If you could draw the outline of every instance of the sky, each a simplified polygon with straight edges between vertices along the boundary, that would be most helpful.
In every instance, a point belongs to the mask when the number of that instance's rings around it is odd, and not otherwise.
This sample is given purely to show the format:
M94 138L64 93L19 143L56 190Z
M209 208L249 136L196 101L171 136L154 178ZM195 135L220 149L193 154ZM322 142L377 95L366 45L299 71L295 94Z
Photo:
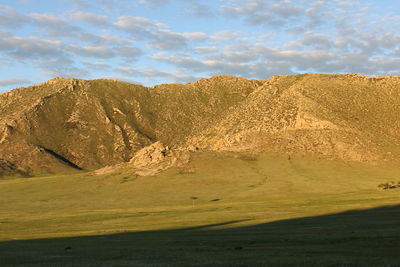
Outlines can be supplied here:
M400 75L400 0L365 0L361 1L319 0L130 0L0 0L0 93L18 87L39 83L55 77L71 77L85 79L110 78L151 86L159 83L180 82L191 82L200 78L223 74L258 79L267 79L273 75L282 75L300 73L356 73L373 76Z

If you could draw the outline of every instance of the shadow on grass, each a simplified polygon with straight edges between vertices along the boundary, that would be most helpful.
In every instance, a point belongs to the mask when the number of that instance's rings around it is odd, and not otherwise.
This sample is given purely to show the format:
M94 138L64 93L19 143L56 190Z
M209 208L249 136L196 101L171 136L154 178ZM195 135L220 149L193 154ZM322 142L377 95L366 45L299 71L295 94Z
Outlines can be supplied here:
M109 235L0 242L0 266L109 266L186 266L190 265L205 266L283 266L287 265L308 266L400 266L400 206L388 206L366 210L359 210L329 215L286 220L248 226L220 229L212 227L233 224L240 221L235 221L184 229L125 233Z

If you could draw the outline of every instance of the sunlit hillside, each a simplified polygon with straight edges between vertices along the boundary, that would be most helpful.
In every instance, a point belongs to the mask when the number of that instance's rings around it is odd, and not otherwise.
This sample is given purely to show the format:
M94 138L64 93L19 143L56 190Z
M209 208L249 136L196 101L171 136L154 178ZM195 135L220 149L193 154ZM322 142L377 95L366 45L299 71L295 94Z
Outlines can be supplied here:
M307 74L290 76L275 76L265 81L249 80L227 76L218 76L186 84L165 84L149 88L137 85L111 80L96 80L90 81L57 78L36 86L16 89L0 96L1 127L0 144L0 157L4 174L9 175L12 170L17 174L35 175L49 173L63 173L73 170L93 170L118 164L127 163L132 169L146 167L146 158L153 153L175 155L173 160L160 169L165 169L187 161L193 151L229 151L233 153L257 155L264 152L286 155L308 155L321 158L376 164L391 162L399 157L400 126L398 114L400 110L400 79L396 77L369 77L358 75L337 75ZM161 144L160 151L152 151L156 142Z

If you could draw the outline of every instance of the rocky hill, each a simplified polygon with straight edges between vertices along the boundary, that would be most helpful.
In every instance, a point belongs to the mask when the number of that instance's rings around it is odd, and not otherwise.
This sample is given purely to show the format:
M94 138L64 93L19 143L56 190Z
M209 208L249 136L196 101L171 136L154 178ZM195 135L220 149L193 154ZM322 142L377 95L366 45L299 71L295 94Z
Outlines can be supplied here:
M196 150L227 151L240 154L271 152L292 155L308 155L319 157L377 164L396 160L400 153L400 77L369 77L353 74L339 75L305 74L289 76L276 76L262 81L226 76L218 76L186 84L165 84L152 87L146 87L113 80L83 80L56 78L41 84L25 88L19 88L0 96L0 176L67 172L73 170L92 170L113 166L131 169L144 175L151 174L177 164L185 164ZM108 167L103 171L115 169Z

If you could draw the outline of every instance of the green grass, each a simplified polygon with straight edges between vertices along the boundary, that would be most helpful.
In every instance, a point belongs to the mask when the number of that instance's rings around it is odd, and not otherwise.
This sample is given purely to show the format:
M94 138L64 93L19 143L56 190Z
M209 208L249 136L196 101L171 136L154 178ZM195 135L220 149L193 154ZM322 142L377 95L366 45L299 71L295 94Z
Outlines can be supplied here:
M398 249L400 245L400 206L400 189L378 190L377 185L387 181L400 180L400 170L395 168L380 168L357 164L299 158L292 158L264 155L258 158L242 157L235 158L228 154L206 153L196 153L189 166L171 169L156 176L149 177L121 174L102 176L94 176L89 173L23 179L23 178L0 180L0 265L74 266L78 265L109 266L140 265L167 265L237 266L295 265L306 266L313 265L342 266L346 265L396 266L400 264ZM198 197L194 202L190 197Z

